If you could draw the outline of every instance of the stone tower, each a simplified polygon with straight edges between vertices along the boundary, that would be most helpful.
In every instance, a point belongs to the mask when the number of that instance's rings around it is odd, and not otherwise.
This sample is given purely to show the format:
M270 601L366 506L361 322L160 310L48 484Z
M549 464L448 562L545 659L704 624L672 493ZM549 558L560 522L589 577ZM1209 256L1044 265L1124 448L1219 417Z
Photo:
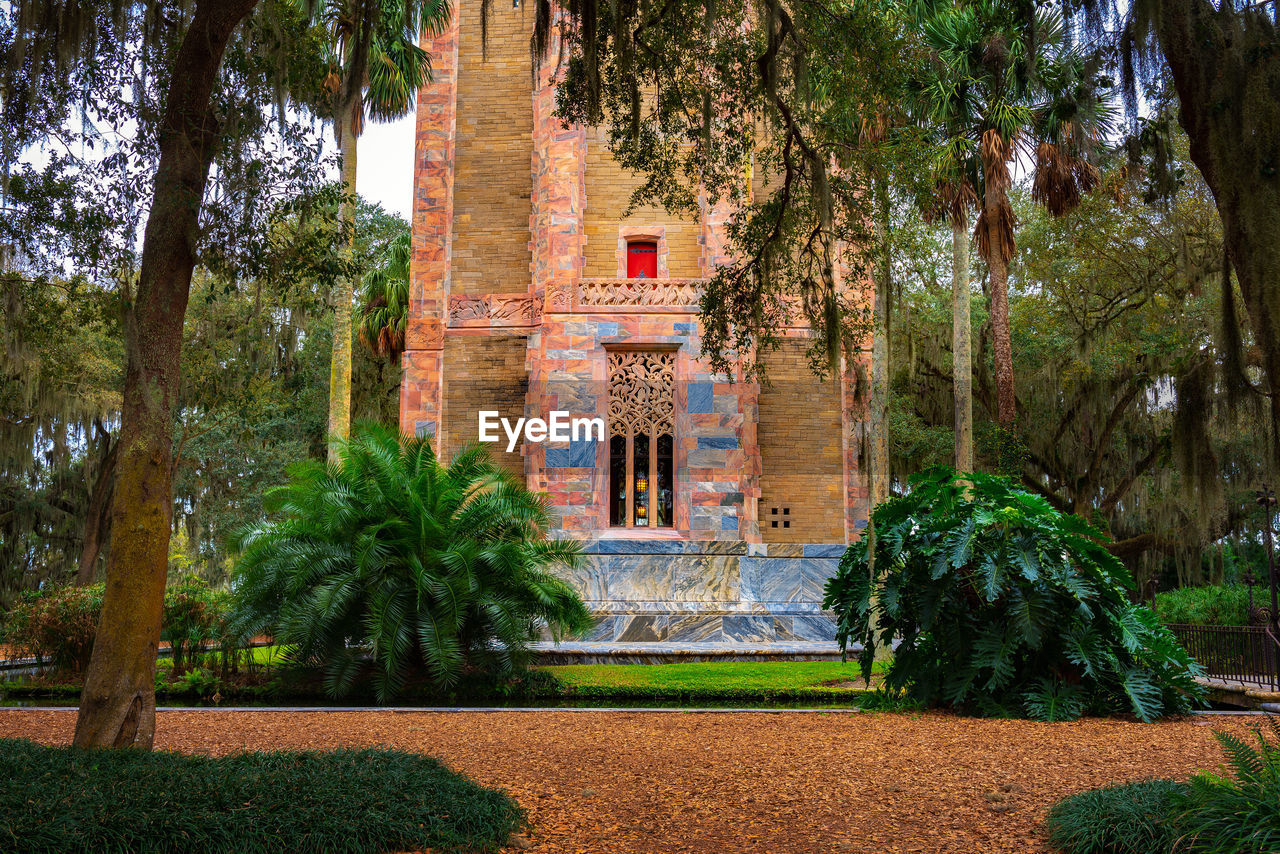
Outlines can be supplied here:
M491 447L500 461L550 497L564 534L582 539L590 559L569 578L600 617L589 654L638 644L715 644L739 650L833 642L833 624L820 610L821 588L846 546L866 524L866 490L856 454L861 427L853 401L853 370L821 383L807 368L805 327L788 328L782 348L768 355L768 386L712 373L702 357L698 305L701 279L727 260L726 207L705 207L697 221L679 219L658 208L625 213L636 180L613 161L601 129L563 126L553 115L555 69L546 64L532 80L529 43L534 14L519 1L492 4L487 49L482 51L479 1L459 0L451 29L430 44L434 79L419 95L415 157L412 284L401 402L401 429L432 437L445 457L478 440L479 412L547 418L553 410L606 420L606 436L547 443L521 442L508 454L505 439Z

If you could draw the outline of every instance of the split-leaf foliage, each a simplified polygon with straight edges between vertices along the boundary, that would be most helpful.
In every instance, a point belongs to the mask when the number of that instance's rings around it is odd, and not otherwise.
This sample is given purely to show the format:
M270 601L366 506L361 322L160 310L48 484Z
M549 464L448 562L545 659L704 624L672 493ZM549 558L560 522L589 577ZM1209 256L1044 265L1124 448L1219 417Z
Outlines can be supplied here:
M1056 510L1043 498L1015 488L1004 478L974 473L958 477L948 468L936 468L913 477L909 494L881 504L873 514L876 577L873 582L868 566L867 537L847 551L826 590L825 605L838 614L838 641L847 651L854 642L864 645L858 658L867 677L877 652L898 641L883 684L929 706L948 706L967 713L1067 721L1088 713L1133 715L1144 721L1191 710L1203 694L1193 678L1200 669L1147 607L1130 603L1125 593L1132 580L1122 564L1104 548L1102 535L1079 517Z

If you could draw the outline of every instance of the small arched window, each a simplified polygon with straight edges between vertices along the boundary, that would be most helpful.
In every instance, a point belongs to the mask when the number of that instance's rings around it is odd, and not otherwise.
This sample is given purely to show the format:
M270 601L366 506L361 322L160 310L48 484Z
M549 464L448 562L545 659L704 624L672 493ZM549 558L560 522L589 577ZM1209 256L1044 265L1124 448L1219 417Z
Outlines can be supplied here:
M658 262L658 249L656 241L650 240L635 240L627 242L627 279L634 279L645 278L652 279L657 278Z

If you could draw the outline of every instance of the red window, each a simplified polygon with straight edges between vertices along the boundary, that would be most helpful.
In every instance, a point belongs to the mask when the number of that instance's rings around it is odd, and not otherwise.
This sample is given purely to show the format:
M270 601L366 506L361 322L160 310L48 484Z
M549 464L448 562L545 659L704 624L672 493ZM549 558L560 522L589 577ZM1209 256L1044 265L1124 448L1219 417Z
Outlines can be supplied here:
M635 241L627 243L627 278L657 278L657 243L652 241Z

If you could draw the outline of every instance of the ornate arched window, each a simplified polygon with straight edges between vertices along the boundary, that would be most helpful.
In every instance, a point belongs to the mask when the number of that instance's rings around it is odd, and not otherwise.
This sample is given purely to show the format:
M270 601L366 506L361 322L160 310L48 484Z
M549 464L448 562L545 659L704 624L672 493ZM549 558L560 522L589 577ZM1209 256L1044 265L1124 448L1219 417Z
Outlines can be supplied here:
M674 449L674 397L675 353L671 351L613 351L608 354L609 384L610 478L610 525L625 527L671 527L673 523L674 495L673 465Z

